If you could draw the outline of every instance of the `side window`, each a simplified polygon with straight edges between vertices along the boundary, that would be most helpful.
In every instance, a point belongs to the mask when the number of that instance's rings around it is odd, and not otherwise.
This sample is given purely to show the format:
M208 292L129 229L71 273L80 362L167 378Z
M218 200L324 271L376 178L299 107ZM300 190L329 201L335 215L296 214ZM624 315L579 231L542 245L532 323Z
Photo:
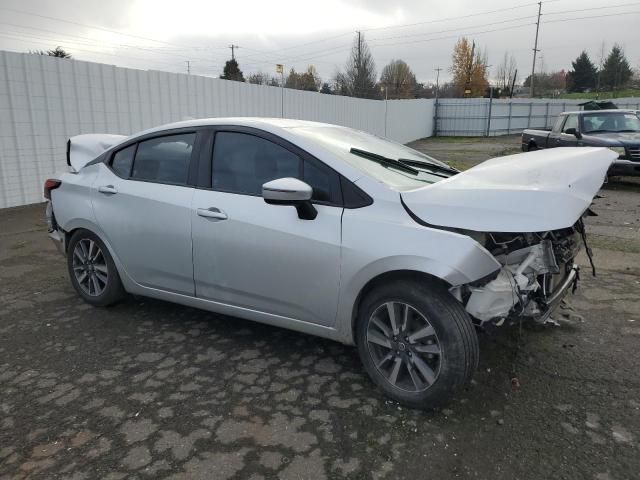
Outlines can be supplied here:
M233 132L218 132L215 136L213 153L212 186L215 189L235 193L254 195L261 195L263 184L271 180L284 177L301 178L302 168L302 160L296 155L284 148L268 140L249 134Z
M336 186L335 176L336 174L328 169L322 168L310 162L304 161L304 167L303 180L312 187L313 191L312 200L327 202L332 201L336 196L332 191L335 184Z
M562 130L563 133L566 133L567 130L571 128L578 130L578 116L576 115L569 115L565 124Z
M111 166L115 173L120 176L124 178L129 178L136 148L136 144L133 144L115 153L112 159Z
M556 133L560 132L562 125L566 118L566 116L562 115L560 115L556 121L552 129L553 132Z
M164 183L187 184L188 174L192 151L196 135L195 133L188 133L155 138L140 142L135 157L131 177L135 179L148 180Z

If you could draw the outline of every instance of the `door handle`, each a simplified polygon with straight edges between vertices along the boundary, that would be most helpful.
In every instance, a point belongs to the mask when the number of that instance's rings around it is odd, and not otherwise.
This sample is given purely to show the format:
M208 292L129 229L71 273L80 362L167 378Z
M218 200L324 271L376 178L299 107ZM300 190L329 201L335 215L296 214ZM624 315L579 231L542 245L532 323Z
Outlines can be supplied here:
M226 213L215 207L211 207L207 209L203 208L197 208L197 214L200 216L213 219L222 220L226 220L228 217Z
M101 193L108 194L115 194L117 193L117 189L112 185L105 185L107 186L102 186L98 187L98 191Z

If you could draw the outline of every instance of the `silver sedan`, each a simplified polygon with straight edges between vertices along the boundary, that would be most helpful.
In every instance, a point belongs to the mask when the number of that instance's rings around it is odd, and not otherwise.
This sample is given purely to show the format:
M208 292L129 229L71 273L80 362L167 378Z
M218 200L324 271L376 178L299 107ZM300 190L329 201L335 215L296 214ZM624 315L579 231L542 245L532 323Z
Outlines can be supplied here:
M389 397L411 407L428 408L443 404L470 380L479 359L475 325L515 318L545 323L558 303L578 278L574 258L585 235L582 219L616 155L605 149L556 149L493 159L463 173L410 148L349 128L297 120L244 118L196 120L163 126L128 137L96 134L75 136L68 141L67 171L45 182L50 235L66 255L71 284L85 301L98 307L113 304L128 292L309 333L357 346L366 372Z

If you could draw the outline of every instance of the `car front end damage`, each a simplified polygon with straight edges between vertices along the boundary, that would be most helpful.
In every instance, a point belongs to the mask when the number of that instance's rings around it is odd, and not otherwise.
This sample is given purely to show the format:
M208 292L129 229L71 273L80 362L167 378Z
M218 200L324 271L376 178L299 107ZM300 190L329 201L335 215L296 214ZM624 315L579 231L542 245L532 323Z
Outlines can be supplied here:
M505 320L524 319L543 324L551 320L551 315L570 290L575 291L579 280L579 268L575 262L575 258L586 238L582 218L570 228L536 233L498 233L474 234L475 239L481 243L498 261L502 267L488 277L469 284L452 288L452 294L464 304L466 310L476 323L481 325L487 322L502 324ZM590 249L586 247L590 259Z

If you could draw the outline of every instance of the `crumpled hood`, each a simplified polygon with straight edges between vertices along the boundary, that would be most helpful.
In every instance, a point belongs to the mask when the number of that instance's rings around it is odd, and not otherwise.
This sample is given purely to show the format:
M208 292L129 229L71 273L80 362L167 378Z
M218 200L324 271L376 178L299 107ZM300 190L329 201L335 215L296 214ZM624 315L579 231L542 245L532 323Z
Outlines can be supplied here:
M67 164L77 172L88 163L97 157L106 150L128 138L128 136L108 134L84 134L71 137L67 143Z
M609 149L598 147L579 148L558 148L525 153L490 159L479 165L440 182L418 189L401 193L401 198L410 211L424 222L436 226L455 228L486 232L538 232L571 227L589 206L603 183L607 170L619 155Z

